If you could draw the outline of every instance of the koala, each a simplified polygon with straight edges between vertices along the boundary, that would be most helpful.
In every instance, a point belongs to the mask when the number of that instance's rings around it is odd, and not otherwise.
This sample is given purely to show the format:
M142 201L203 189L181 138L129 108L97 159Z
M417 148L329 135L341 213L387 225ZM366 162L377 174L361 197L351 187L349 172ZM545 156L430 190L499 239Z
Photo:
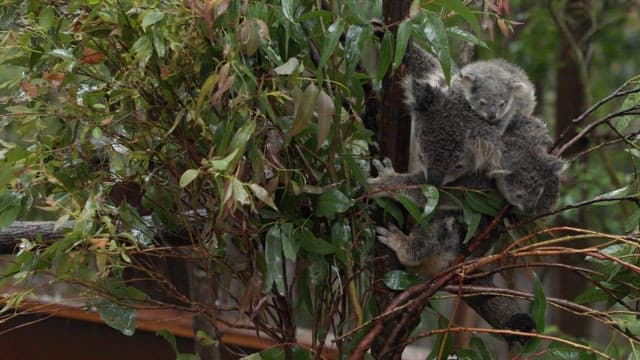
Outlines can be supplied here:
M388 227L377 226L376 231L378 240L394 251L399 261L410 270L428 279L432 277L448 267L453 260L462 252L463 240L466 234L466 225L461 211L451 210L435 211L429 222L431 232L427 232L418 225L413 226L408 236L391 223Z
M478 113L485 122L496 129L500 134L504 132L514 116L530 116L533 112L536 105L535 88L522 69L502 59L494 59L486 61L478 61L467 65L460 70L460 74L452 78L451 91L463 95L473 110Z
M422 67L423 73L407 75L403 81L405 101L410 110L412 120L410 148L410 168L412 172L423 171L429 184L445 185L467 174L480 171L485 168L494 166L500 162L500 133L494 128L487 126L478 113L473 110L462 94L452 93L446 87L441 87L441 68L438 66L433 69L426 70ZM429 64L436 61L427 53L422 51L423 56L434 61L423 61ZM414 46L412 52L418 51Z
M446 196L441 198L438 206L429 220L430 232L427 232L418 225L414 225L407 236L400 228L391 224L386 227L376 226L377 240L393 250L399 261L411 271L416 273L427 279L436 275L451 265L458 255L467 251L463 243L468 229L462 210L456 202ZM466 302L493 327L503 329L513 329L528 332L535 330L535 323L529 314L523 311L515 299L488 295L465 297ZM379 177L368 181L373 189L393 188L394 186L398 189L396 193L389 193L392 197L398 194L405 196L422 208L427 200L419 189L410 189L406 186L423 184L426 180L423 173L405 174L396 173L389 158L382 162L374 160L373 165L378 169ZM483 176L465 176L452 183L452 187L480 190L495 188L493 180ZM477 286L494 286L492 279L482 278L471 283ZM516 341L523 343L528 339L524 337L514 337L504 336L509 345ZM477 250L477 255L486 251L487 247ZM483 217L483 227L491 220Z
M566 168L566 163L557 157L548 153L540 147L527 142L525 138L506 136L503 139L504 145L510 151L504 151L500 168L488 172L488 175L496 180L497 187L507 202L514 206L524 213L540 213L550 210L554 205L557 199L558 193L559 174Z

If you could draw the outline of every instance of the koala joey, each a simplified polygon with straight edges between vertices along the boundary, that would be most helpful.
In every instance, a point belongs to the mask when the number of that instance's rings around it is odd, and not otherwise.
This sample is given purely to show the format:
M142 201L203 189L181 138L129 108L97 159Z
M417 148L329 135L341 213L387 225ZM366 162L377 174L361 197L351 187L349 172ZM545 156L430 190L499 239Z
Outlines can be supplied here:
M501 169L491 171L487 174L496 180L497 187L506 201L525 213L540 213L550 210L554 205L558 195L558 176L566 167L566 163L555 156L548 154L539 148L530 145L524 146L517 139L508 139L504 139L505 146L511 145L511 149L503 153Z
M514 116L531 116L536 105L535 88L522 69L502 59L495 59L486 61L478 61L467 65L460 70L460 74L453 77L451 87L453 93L463 94L472 109L480 115L483 120L502 134L505 130Z

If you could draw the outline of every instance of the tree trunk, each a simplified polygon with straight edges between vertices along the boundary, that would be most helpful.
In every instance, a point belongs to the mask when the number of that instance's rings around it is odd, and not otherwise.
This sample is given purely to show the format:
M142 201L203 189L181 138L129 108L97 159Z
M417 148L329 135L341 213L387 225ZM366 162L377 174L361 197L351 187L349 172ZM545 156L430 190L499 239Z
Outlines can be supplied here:
M559 66L556 75L556 134L562 134L563 139L570 139L577 134L576 126L572 121L586 110L589 99L587 71L588 64L586 59L590 42L585 36L593 26L590 11L592 7L591 0L568 0L563 9L556 9L554 17L561 33ZM549 287L553 296L565 299L573 299L585 290L587 285L582 278L569 271L554 271L547 273L550 282ZM585 323L584 319L565 311L551 310L549 314L550 322L558 325L562 331L577 337L588 337L591 328ZM562 155L568 156L577 153L587 148L587 139L583 138ZM563 262L577 266L585 265L583 256L576 255L571 257L563 257ZM581 223L586 223L586 214L582 209L579 216ZM583 243L573 245L579 247L587 246Z

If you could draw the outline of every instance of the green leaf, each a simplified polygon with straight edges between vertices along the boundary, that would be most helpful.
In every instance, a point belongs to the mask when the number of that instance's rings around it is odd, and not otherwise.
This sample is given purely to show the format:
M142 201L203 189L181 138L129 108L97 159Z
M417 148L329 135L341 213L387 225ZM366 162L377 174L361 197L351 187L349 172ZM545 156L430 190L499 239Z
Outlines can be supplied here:
M488 196L480 193L471 191L464 192L464 201L466 205L468 205L471 210L487 215L492 216L496 216L500 209L493 206L488 200Z
M44 7L40 13L39 18L39 23L42 28L43 32L48 32L52 27L55 19L55 15L54 8L50 7L46 6L48 7Z
M150 227L143 220L136 208L132 207L127 201L123 201L119 208L119 215L122 222L130 227L130 231L129 232L132 238L139 244L143 246L150 246L153 242L154 234Z
M235 177L234 176L231 180L232 184L234 200L243 205L248 205L250 204L250 200L248 192L245 190L244 185L242 182Z
M335 109L333 99L321 89L317 99L316 108L317 118L318 122L317 139L317 149L320 149L325 140L327 139L331 125L334 119Z
M298 72L301 68L301 64L299 60L295 57L291 57L283 64L279 66L274 69L275 73L279 75L291 75Z
M102 320L109 326L120 331L125 335L130 336L134 334L135 330L135 321L136 309L105 301L102 301L96 304L96 309Z
M195 110L196 114L199 114L202 108L205 98L210 97L211 92L218 81L219 77L218 73L213 73L206 79L204 83L200 89L198 97L196 101L196 105Z
M464 220L467 226L467 232L463 241L464 245L472 238L479 226L481 219L482 215L477 212L472 210L466 203L462 205L463 210L463 214Z
M163 58L165 56L166 50L165 45L165 41L162 35L159 30L155 30L151 33L152 37L153 43L156 53L159 58Z
M640 106L640 93L630 93L625 99L620 108L621 111L633 108L633 107ZM619 131L623 131L628 127L631 122L638 118L638 115L627 115L618 118L614 120L616 126Z
M423 282L424 280L419 276L415 274L406 272L401 270L395 270L388 272L384 275L383 280L385 286L392 290L401 291L406 289L412 286Z
M346 69L347 73L352 73L355 69L359 62L362 49L364 42L366 38L364 29L365 27L358 25L351 25L348 29L345 38L345 43L344 47L345 51L345 55Z
M434 0L434 3L452 11L456 13L465 19L469 24L473 30L477 34L482 34L482 31L479 25L478 21L476 17L470 8L465 5L461 0Z
M163 12L156 10L148 10L143 13L142 18L141 27L146 28L160 21L164 18L165 14Z
M326 217L330 219L334 218L335 214L344 212L354 205L354 200L351 199L339 190L334 188L330 188L323 192L317 199L315 209L315 215L319 217Z
M283 251L285 258L294 261L296 260L298 251L300 247L300 245L295 236L293 236L293 224L289 223L285 223L280 226L280 236L282 243Z
M292 137L298 134L309 126L314 110L315 110L318 97L320 91L314 83L308 85L303 94L296 99L294 114L294 121L292 126L286 134L287 137Z
M389 32L385 32L385 33L381 42L379 58L378 62L377 81L381 82L387 72L389 67L393 60L393 35Z
M433 49L440 62L446 79L450 78L452 63L446 29L438 14L430 11L426 11L426 15L423 32Z
M330 57L333 53L344 30L345 24L342 19L338 19L338 20L328 27L327 30L322 49L317 71L319 74L328 61Z
M269 195L266 189L265 189L259 185L254 183L250 183L248 186L256 197L261 201L276 211L278 211L278 209L275 204L273 200Z
M430 228L427 222L426 223L426 218L412 200L404 196L398 196L398 200L405 209L420 225L425 232L430 232Z
M10 226L17 218L21 210L21 201L22 197L15 193L11 191L5 191L0 197L0 229Z
M422 187L422 194L426 197L427 201L423 209L423 215L430 215L434 211L438 204L439 200L439 192L436 186L430 185L426 185Z
M210 168L210 172L225 171L228 169L230 164L237 158L239 153L240 153L240 149L236 148L230 154L225 157L221 159L213 159L209 161Z
M399 227L402 227L404 223L404 216L401 210L397 207L393 201L382 198L376 197L372 200L387 213L391 215L397 223Z
M394 59L392 69L394 71L402 64L407 45L412 31L411 20L407 19L400 23L397 33L396 38L396 43Z
M601 201L600 200L604 200L618 197L622 197L626 195L630 189L630 186L627 186L611 191L601 195L594 197L593 200L599 200L593 204L595 206L607 206L616 204L621 200Z
M279 227L274 226L270 228L266 236L265 245L265 260L267 268L267 272L265 278L265 291L270 292L274 284L276 289L280 295L285 295L285 285L284 278L282 242L280 238L281 232Z
M488 49L488 45L482 41L472 34L461 29L457 27L451 27L447 29L447 33L451 36L462 40L477 46L483 47Z
M632 232L638 229L638 228L640 221L640 208L636 208L636 209L633 214L626 219L625 218L624 225L624 231L627 232Z
M308 252L317 254L322 255L326 255L335 253L338 249L337 247L330 243L322 239L318 238L309 231L310 230L305 229L298 233L299 240L303 249Z
M294 13L294 0L281 0L281 5L283 13L286 19L293 23L295 23L296 22L294 18L293 11Z
M141 37L133 44L131 48L130 53L137 61L138 67L143 68L145 67L152 55L153 51L152 39L146 35Z
M70 60L74 59L74 58L72 50L56 48L58 49L54 49L49 52L49 55L66 60Z
M194 180L195 180L198 175L200 171L199 169L189 169L184 172L181 176L179 180L179 185L182 189L183 188L187 186Z
M239 149L239 153L238 156L241 156L244 152L245 147L247 143L251 138L256 128L256 122L253 118L244 124L235 134L229 146L231 151Z
M546 327L546 316L547 300L540 280L534 272L534 299L532 307L532 317L536 324L536 331L543 334Z

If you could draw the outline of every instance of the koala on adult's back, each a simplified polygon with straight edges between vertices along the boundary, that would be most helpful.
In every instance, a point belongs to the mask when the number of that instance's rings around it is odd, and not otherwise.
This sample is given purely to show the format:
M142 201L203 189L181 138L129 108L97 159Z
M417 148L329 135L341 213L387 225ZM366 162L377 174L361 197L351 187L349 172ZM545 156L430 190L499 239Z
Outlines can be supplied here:
M472 109L478 113L486 123L495 128L502 134L515 116L531 116L536 105L535 88L522 69L502 59L494 59L485 61L478 61L467 65L460 70L460 74L455 76L452 80L452 92L463 94Z

